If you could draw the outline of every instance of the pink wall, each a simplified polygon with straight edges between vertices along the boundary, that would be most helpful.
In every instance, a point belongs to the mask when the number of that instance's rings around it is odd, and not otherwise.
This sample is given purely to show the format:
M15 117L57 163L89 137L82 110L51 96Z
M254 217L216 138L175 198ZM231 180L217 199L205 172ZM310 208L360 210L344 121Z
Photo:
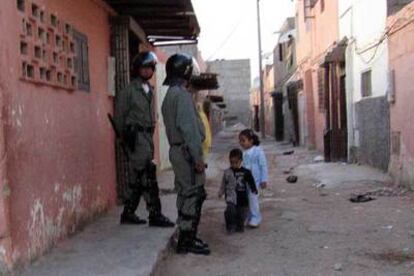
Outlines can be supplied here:
M398 13L389 18L388 25L393 26L389 38L389 47L390 69L395 71L395 103L390 105L391 121L391 133L400 133L400 154L392 151L391 160L390 172L400 184L407 184L414 188L414 134L413 130L414 120L414 108L413 104L414 100L414 91L412 82L414 69L414 24L406 21L414 16L414 3L411 3ZM392 138L392 143L397 142ZM395 143L392 148L396 147Z
M319 110L317 71L326 53L332 44L338 40L339 33L338 18L338 0L325 1L325 7L323 11L321 9L321 1L318 1L315 6L310 12L312 19L308 19L306 24L304 16L304 1L297 1L296 12L298 33L297 46L296 48L299 72L301 77L304 81L304 89L306 97L306 117L308 128L308 134L307 143L310 148L316 147L319 151L323 151L323 136L325 128L325 114ZM305 72L311 72L311 78L305 81Z
M4 96L4 105L7 158L7 173L8 183L11 189L10 200L12 251L13 262L24 262L39 255L61 238L75 231L76 227L115 203L115 189L114 136L105 114L112 111L113 100L107 96L107 58L110 53L110 29L107 12L99 5L99 1L83 0L62 1L48 0L39 0L35 2L48 11L53 12L80 31L88 36L89 46L89 62L91 89L90 93L66 90L20 81L19 36L20 24L15 1L1 1L0 30L2 38L0 78Z

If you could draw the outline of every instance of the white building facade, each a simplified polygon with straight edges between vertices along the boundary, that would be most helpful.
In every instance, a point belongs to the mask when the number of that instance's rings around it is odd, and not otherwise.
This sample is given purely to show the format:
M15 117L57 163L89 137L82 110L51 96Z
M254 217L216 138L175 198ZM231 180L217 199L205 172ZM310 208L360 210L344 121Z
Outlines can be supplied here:
M341 40L346 37L348 41L346 53L346 89L348 133L348 154L350 161L356 161L368 164L387 171L389 160L389 138L390 126L389 106L387 98L389 78L388 46L386 34L387 14L387 0L339 0L339 31Z

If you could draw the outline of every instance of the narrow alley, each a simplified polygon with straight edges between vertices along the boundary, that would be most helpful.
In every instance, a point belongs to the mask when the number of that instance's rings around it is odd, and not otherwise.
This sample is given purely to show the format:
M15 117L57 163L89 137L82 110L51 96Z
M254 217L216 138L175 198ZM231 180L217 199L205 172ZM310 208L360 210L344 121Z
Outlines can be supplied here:
M414 0L59 0L0 0L0 221L0 276L229 276L233 275L260 276L414 276L414 91L412 83L414 68Z
M414 267L414 227L412 223L414 212L413 204L414 196L403 189L394 189L387 175L377 170L368 167L341 163L318 163L316 154L301 148L295 148L269 140L262 143L269 162L269 187L262 196L261 203L264 219L262 225L257 229L248 229L242 234L227 235L224 226L224 200L218 200L216 197L223 170L228 166L227 153L231 147L236 146L238 129L230 128L216 136L211 158L207 188L209 196L204 208L200 230L200 236L209 242L213 253L208 257L193 255L180 256L173 253L166 255L157 267L156 275L412 275ZM371 192L373 201L362 203L350 203L351 194ZM290 175L298 176L298 183L287 183L286 178ZM283 155L291 152L295 152L290 155Z

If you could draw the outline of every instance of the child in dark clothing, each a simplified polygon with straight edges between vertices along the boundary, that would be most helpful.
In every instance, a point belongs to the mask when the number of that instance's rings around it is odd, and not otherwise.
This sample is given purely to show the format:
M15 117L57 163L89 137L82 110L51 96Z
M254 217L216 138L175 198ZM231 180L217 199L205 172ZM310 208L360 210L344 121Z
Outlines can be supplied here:
M248 197L248 188L252 192L256 194L258 193L253 176L250 171L242 166L243 154L240 149L232 149L229 154L230 166L224 173L219 193L219 197L225 196L227 207L225 213L226 228L229 233L240 232L244 232L244 225L249 204Z

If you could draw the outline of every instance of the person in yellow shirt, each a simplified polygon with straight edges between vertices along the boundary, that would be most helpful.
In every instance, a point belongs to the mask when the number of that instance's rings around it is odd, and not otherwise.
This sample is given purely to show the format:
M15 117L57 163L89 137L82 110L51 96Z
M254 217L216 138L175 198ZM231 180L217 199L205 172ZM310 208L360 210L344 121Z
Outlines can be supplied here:
M208 119L206 114L203 109L202 104L203 103L197 103L197 110L200 118L204 126L205 130L205 138L202 145L203 157L205 161L206 161L211 148L212 142L212 134L209 120Z

